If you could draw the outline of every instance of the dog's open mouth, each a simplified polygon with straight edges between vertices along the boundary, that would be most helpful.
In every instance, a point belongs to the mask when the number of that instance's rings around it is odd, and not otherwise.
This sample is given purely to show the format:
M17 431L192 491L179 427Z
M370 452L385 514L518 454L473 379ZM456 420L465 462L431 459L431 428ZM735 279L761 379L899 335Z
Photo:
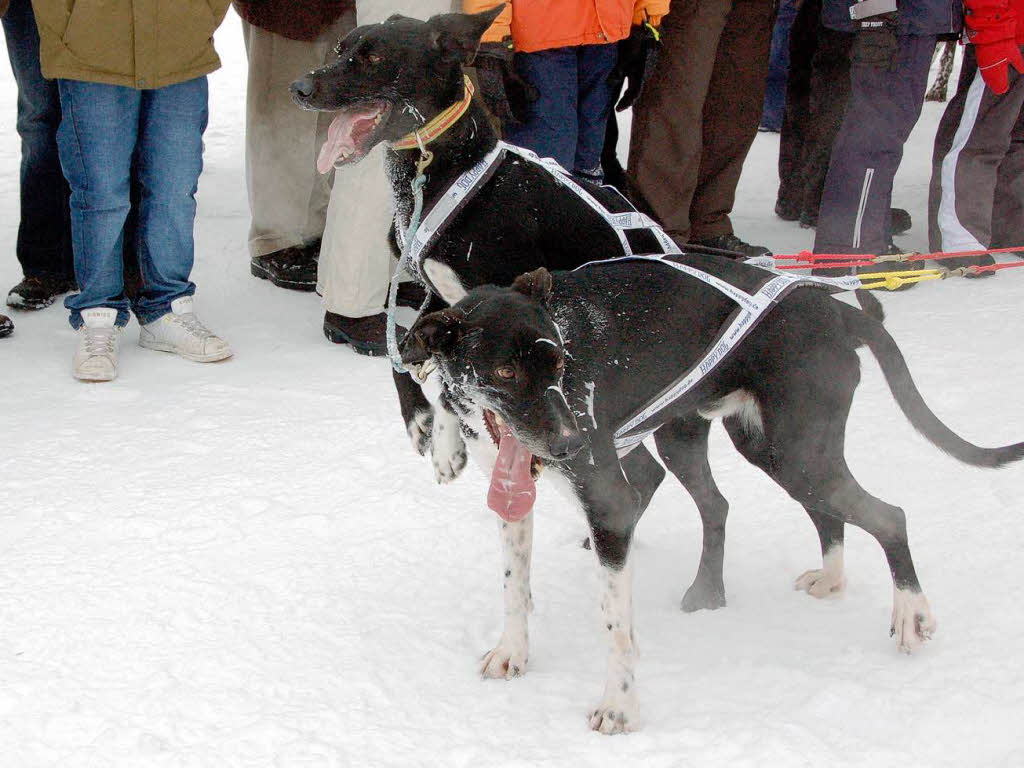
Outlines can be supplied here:
M523 446L513 434L500 415L486 409L483 413L485 424L492 440L498 448L498 455L492 474L488 495L488 506L507 522L517 522L523 519L532 509L536 496L535 480L543 468L543 462Z
M331 169L350 163L356 162L366 155L376 142L377 137L391 110L391 104L385 101L377 101L354 108L340 110L334 117L328 129L328 136L321 149L317 161L318 171L322 174L328 173Z

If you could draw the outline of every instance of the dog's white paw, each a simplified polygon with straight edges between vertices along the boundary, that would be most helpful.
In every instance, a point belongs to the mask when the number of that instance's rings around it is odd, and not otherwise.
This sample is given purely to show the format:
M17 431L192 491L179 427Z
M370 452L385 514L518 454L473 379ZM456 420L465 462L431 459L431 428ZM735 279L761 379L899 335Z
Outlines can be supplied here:
M909 590L896 588L894 592L894 602L890 635L896 638L899 650L908 654L922 646L925 641L930 640L937 628L937 622L923 593Z
M796 590L804 591L818 599L837 597L842 593L846 585L844 571L843 548L841 544L836 544L829 548L822 557L823 564L821 569L808 570L796 579L794 586Z
M524 675L526 671L527 661L527 647L525 643L508 641L503 637L498 645L482 657L480 668L481 675L486 678L501 679L507 680Z
M804 591L818 599L839 597L845 589L846 581L842 573L838 574L828 569L807 570L795 580L794 586L795 590Z
M437 414L433 423L431 444L432 448L432 460L436 479L439 484L449 483L458 477L467 464L467 455L466 446L459 430L459 420L446 412Z
M420 456L425 455L427 449L430 445L431 440L433 417L432 409L427 408L418 410L414 412L412 420L407 425L407 431L414 449Z
M589 724L591 729L604 734L614 734L630 732L639 729L641 724L635 698L632 693L631 686L625 691L618 691L616 696L606 693L602 701L595 710L590 713Z

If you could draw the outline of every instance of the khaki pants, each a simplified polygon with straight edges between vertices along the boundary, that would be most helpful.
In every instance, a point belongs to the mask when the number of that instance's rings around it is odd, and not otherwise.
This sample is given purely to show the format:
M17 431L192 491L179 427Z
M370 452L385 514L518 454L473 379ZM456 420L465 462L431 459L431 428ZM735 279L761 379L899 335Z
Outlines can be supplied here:
M334 43L294 41L243 22L242 26L248 61L246 117L245 165L251 220L249 235L249 253L252 258L318 239L324 230L332 177L317 173L315 161L331 118L330 114L304 111L293 104L288 85L303 74L322 65Z
M395 265L387 243L387 234L394 217L392 193L383 168L384 146L379 144L360 163L337 169L328 210L319 264L317 288L328 311L350 318L364 317L384 311L390 281ZM452 0L356 0L357 24L377 23L396 13L422 19L454 9Z

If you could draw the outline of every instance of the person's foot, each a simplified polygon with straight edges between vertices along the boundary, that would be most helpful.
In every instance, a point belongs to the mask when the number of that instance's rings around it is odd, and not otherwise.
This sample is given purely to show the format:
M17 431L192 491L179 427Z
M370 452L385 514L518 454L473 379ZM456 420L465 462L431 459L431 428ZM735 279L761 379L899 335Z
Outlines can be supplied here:
M51 305L57 297L76 289L75 279L66 277L43 275L27 276L18 284L11 289L6 300L8 306L21 310L38 310Z
M171 301L171 311L154 321L141 326L139 341L139 345L148 349L175 353L184 358L197 362L213 362L230 358L233 354L228 344L204 326L193 313L193 297L187 296Z
M316 290L318 263L321 240L317 239L305 245L286 248L251 259L251 273L257 277L270 280L276 286L288 289L309 292Z
M795 221L799 219L800 215L800 211L798 205L790 201L779 198L775 205L774 211L777 217L785 221Z
M398 286L396 299L398 306L411 307L418 310L422 305L426 297L426 291L422 284L415 281L401 281Z
M753 258L773 255L767 247L748 244L732 233L722 235L710 237L692 241L696 245L733 252L742 258Z
M890 208L891 235L900 235L910 230L912 226L912 220L909 212L904 209L898 208Z
M905 262L883 262L867 266L855 267L853 271L858 275L889 272L925 270L926 266L925 261L909 261ZM884 252L887 255L892 255L905 252L894 243L890 241ZM906 291L916 286L917 282L911 282L890 290L897 291Z
M995 264L995 260L993 256L988 254L973 257L953 258L939 259L938 264L943 267L950 270L975 266L990 266ZM996 275L996 271L988 271L975 274L970 272L965 273L964 277L972 279L992 277Z
M117 374L118 353L122 329L115 326L118 310L104 306L81 310L83 324L78 330L78 343L73 358L73 376L79 380L96 382L114 380Z
M387 354L386 335L387 314L383 312L365 317L352 318L329 312L325 313L323 328L325 337L330 341L337 344L348 344L359 354L370 356L383 356ZM396 325L396 333L399 340L407 329Z
M0 314L0 339L11 335L14 330L14 324L7 316Z

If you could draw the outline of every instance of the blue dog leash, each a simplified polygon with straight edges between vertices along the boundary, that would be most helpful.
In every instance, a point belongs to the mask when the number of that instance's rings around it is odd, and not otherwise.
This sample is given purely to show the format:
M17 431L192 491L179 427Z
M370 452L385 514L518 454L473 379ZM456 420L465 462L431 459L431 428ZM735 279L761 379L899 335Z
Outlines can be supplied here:
M433 153L426 149L420 141L420 150L421 156L416 165L417 174L411 182L414 204L409 224L404 234L401 258L390 282L386 318L386 340L388 355L394 370L399 373L405 373L409 370L403 362L397 344L397 330L395 314L397 303L397 291L401 272L407 272L413 243L420 224L423 205L423 189L427 180L425 170L433 158ZM431 293L428 287L423 303L417 313L416 321L422 314L431 300Z

